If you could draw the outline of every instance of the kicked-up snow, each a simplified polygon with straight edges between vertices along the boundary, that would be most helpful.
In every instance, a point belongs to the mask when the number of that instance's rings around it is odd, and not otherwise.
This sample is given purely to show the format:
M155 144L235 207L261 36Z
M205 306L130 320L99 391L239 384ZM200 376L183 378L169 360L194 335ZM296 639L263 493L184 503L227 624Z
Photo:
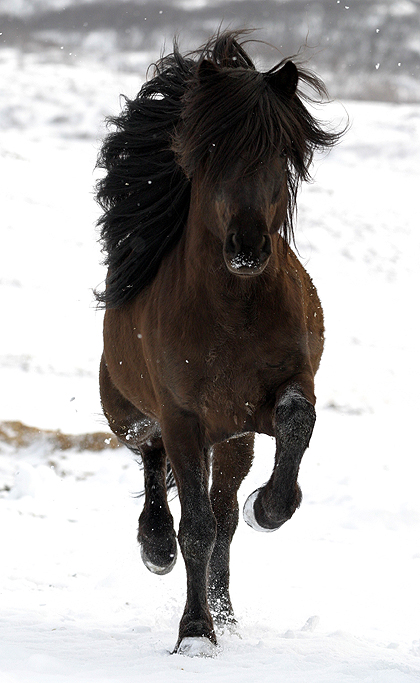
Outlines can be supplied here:
M0 683L111 683L219 681L237 683L413 683L420 678L420 525L418 419L418 306L420 241L418 202L420 155L420 108L416 105L392 105L346 102L351 128L339 147L314 164L315 181L300 192L297 236L300 256L314 280L326 312L326 349L317 381L317 425L300 470L303 504L288 523L273 534L258 534L241 519L232 547L232 595L238 627L220 634L216 658L171 655L185 598L185 573L181 556L171 574L156 577L143 566L136 540L141 473L127 450L60 448L42 437L19 444L0 438ZM135 79L98 69L94 79L83 67L41 64L20 70L14 56L3 54L0 153L2 172L2 208L0 266L1 333L0 338L0 422L16 419L34 427L76 434L105 430L97 390L97 371L101 350L101 313L95 310L92 290L105 278L94 227L98 212L93 200L94 168L104 109L117 110L119 92L135 95ZM239 491L241 508L250 493L265 482L273 462L274 446L269 437L258 437L254 467ZM343 117L341 105L323 109L323 116ZM22 99L19 119L19 82L22 94L31 83L30 97ZM171 504L176 520L180 516L176 498Z

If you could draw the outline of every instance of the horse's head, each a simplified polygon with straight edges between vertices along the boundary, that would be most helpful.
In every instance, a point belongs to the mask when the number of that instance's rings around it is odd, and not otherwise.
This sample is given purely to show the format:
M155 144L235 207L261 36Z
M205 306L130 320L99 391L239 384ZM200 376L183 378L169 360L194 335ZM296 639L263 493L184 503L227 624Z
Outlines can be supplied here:
M309 168L314 150L329 147L337 141L339 136L324 130L304 106L301 94L297 93L298 80L302 80L322 95L325 86L312 74L297 68L292 61L285 61L265 73L258 72L240 46L233 42L199 62L182 101L182 112L173 140L173 149L179 164L192 183L192 207L211 232L221 240L225 264L231 273L244 277L260 275L270 261L274 233L279 233L288 241L293 235L293 217L299 181L309 179Z
M209 229L223 244L223 255L226 266L231 273L243 277L251 277L262 273L269 261L272 250L272 238L280 229L286 219L288 200L286 160L277 154L269 162L259 163L252 173L247 173L245 161L241 160L220 180L209 194L205 207L206 213L203 217Z
M192 202L195 210L213 235L221 241L225 265L231 273L245 278L261 274L268 264L273 248L273 235L282 231L287 239L290 226L291 208L294 198L291 153L294 131L288 111L296 90L299 72L291 61L272 73L262 74L247 65L231 63L227 68L205 59L197 67L196 79L184 99L184 113L174 141L178 161L192 182Z

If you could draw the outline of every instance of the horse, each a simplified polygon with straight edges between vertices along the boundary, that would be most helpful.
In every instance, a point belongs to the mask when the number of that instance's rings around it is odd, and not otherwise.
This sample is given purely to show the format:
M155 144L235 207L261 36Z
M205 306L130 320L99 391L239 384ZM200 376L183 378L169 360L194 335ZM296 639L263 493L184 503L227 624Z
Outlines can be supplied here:
M211 655L217 645L215 627L236 624L229 593L229 546L239 521L237 491L251 467L256 432L276 438L274 466L270 479L247 498L243 513L246 522L256 531L271 532L282 526L300 506L302 495L296 478L315 423L314 377L320 362L324 339L323 313L317 291L291 247L297 191L301 181L310 179L309 169L314 152L332 147L342 135L313 117L306 103L312 98L301 90L301 83L323 100L327 90L318 76L287 58L265 72L258 71L245 48L247 31L221 31L199 49L182 55L175 40L172 54L162 57L154 66L153 74L133 100L126 99L121 114L109 120L115 129L106 135L97 162L105 171L97 187L97 198L103 210L99 223L108 270L104 289L96 294L104 310L104 348L100 366L100 393L103 410L112 431L142 462L144 473L144 507L139 517L138 536L142 560L149 570L161 576L171 571L177 559L177 539L187 570L187 595L174 652L189 655ZM167 498L171 477L177 488L182 513L177 536Z

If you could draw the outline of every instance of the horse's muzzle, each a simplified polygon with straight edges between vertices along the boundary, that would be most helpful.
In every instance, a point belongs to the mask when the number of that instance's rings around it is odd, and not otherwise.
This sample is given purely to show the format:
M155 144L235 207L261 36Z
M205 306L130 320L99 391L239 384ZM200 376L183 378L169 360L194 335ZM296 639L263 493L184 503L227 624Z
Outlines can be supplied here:
M258 241L253 241L245 239L237 232L230 232L227 236L224 245L223 253L226 265L229 271L233 274L244 277L252 277L261 274L265 268L272 252L271 236L267 233L261 236Z

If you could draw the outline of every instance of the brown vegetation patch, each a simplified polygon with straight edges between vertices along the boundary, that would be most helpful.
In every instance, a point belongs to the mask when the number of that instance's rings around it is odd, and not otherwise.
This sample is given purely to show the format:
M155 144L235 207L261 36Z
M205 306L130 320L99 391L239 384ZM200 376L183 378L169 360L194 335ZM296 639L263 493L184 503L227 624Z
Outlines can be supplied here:
M53 449L65 451L71 449L79 451L100 451L106 449L115 449L120 446L115 436L107 432L100 432L81 434L76 435L63 433L59 430L45 430L25 425L19 421L0 422L0 445L4 444L18 448L24 448L32 445L38 442L48 443Z

